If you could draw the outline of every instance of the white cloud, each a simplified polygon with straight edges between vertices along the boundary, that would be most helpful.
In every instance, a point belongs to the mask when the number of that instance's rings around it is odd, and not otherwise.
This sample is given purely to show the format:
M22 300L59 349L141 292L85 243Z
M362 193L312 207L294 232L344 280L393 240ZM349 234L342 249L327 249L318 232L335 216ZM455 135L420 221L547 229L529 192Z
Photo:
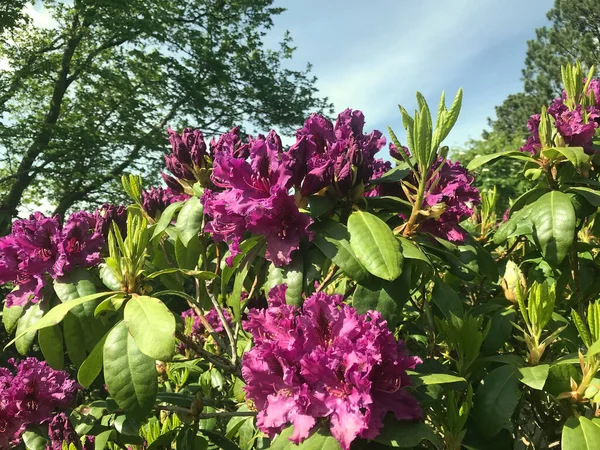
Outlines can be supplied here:
M31 17L34 26L42 28L53 28L57 26L57 22L52 18L49 12L43 5L38 2L34 3L35 4L27 3L24 9L24 12Z

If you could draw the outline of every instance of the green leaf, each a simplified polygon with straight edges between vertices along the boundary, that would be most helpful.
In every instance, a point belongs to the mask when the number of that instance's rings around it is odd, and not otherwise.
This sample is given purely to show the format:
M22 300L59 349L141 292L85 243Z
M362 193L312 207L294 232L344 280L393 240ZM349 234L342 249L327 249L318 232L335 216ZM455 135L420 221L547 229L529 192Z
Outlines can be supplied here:
M403 179L407 177L411 172L410 168L406 164L402 164L393 168L385 173L381 177L369 180L369 183L372 184L377 185L385 183L396 183Z
M64 369L64 344L62 331L59 325L54 326L41 329L38 334L38 342L44 358L50 367L56 370L60 370Z
M578 417L570 417L566 422L562 430L561 443L561 450L595 450L600 448L600 425L595 421L589 419L583 416Z
M17 330L16 337L7 344L5 348L9 346L24 335L41 329L49 326L53 326L61 322L69 311L79 305L107 296L116 294L119 292L102 292L69 301L56 306L53 308L39 320L22 331Z
M35 327L43 319L44 312L39 303L34 304L30 304L17 323L16 336L5 348L9 346L11 343L15 342L17 350L21 355L26 355L30 349L36 336L36 332L39 328Z
M242 450L230 440L218 433L209 430L203 429L198 430L205 436L213 443L217 445L221 450Z
M104 377L108 391L118 405L126 411L136 417L144 417L151 409L154 404L158 390L158 386L154 359L142 353L137 346L133 338L129 333L124 323L120 321L110 332L106 339L103 352L104 368Z
M140 351L145 354L156 360L168 361L173 354L175 349L175 332L176 324L174 316L162 301L153 297L135 295L127 303L124 309L124 322L131 335L134 339Z
M181 268L192 270L195 270L199 264L199 259L202 249L200 239L190 239L186 245L179 236L175 240L175 254L177 265Z
M54 280L54 289L59 299L63 302L79 298L96 293L97 291L92 274L86 270L81 268L76 268L75 270L64 276L58 278Z
M15 330L18 321L23 314L25 308L21 306L13 306L8 308L5 303L3 308L2 317L3 324L7 333L10 334Z
M402 309L409 297L410 285L410 277L411 273L408 269L398 278L391 282L379 279L365 285L357 284L356 288L352 297L352 306L356 309L359 314L363 314L370 310L375 310L381 313L388 322L388 325L392 328L399 322L402 316Z
M212 272L206 271L196 270L177 268L168 268L154 272L150 274L145 277L147 279L152 279L157 277L161 275L173 273L180 273L187 276L193 277L197 279L202 281L214 279L218 276Z
M484 155L480 155L475 157L467 166L467 170L471 171L483 165L495 160L508 157L525 161L530 161L533 159L525 153L518 151L507 151L505 152L495 153Z
M328 431L321 428L315 431L306 439L302 443L298 445L293 444L289 439L293 432L293 426L290 426L282 431L272 443L270 447L270 450L341 450L341 447L339 443Z
M492 437L499 433L510 421L512 415L519 401L521 393L517 374L519 373L516 368L506 365L497 368L490 372L482 381L478 387L475 395L473 415L474 420L482 434L487 437Z
M286 297L286 302L291 305L300 306L303 302L304 267L302 254L296 251L291 262L288 266L280 268L275 266L271 263L269 267L268 277L265 283L265 292L278 285L283 284L287 284Z
M105 263L101 263L99 266L99 276L104 285L111 290L118 291L123 289L122 280L116 276L112 269Z
M384 422L384 426L381 432L375 439L376 442L392 447L405 448L416 448L424 441L428 441L439 448L443 448L443 443L430 427L423 422L399 422L388 416Z
M198 197L190 197L183 205L177 218L176 229L183 244L187 247L190 240L195 237L197 238L202 225L203 215L203 207Z
M109 430L99 433L95 438L95 445L94 450L104 450L110 438L115 434L115 430Z
M92 351L83 362L79 368L77 376L78 383L85 388L89 388L93 382L101 372L103 363L103 351L105 342L110 332L110 329L96 345Z
M348 230L350 234L350 246L363 266L372 274L380 278L391 281L399 277L402 272L402 265L403 259L400 244L387 224L374 215L363 211L355 211L350 216L348 223Z
M542 390L547 380L550 368L549 364L543 364L536 366L519 368L520 375L519 380L524 384L534 389L538 390Z
M592 206L596 207L600 207L600 192L594 189L586 187L571 187L566 190L566 192L572 192L580 195L586 199Z
M70 360L77 368L82 364L86 357L85 332L77 316L75 316L72 312L68 312L63 321L63 331L66 350Z
M37 427L36 428L30 427L21 435L21 439L25 445L27 450L45 450L49 443L48 439L44 437Z
M547 380L543 389L554 396L557 396L562 393L571 391L571 387L570 382L572 377L577 383L581 383L582 376L580 368L573 365L569 360L565 360L551 366L549 372Z
M585 168L590 158L585 152L583 148L579 147L557 147L553 148L542 150L541 154L545 157L549 159L553 159L559 154L565 157L576 169L579 172Z
M449 374L421 374L413 372L409 374L414 381L414 386L416 387L424 385L435 385L460 382L467 383L465 378Z
M349 241L350 236L345 226L332 220L328 219L321 222L320 226L317 228L313 242L323 253L328 258L354 280L358 282L367 282L371 277L367 270L360 262L352 249Z
M430 266L432 266L431 262L424 252L412 241L404 237L398 236L397 238L400 242L403 256L407 259L413 259L420 260L424 262Z
M156 224L152 235L151 240L162 234L166 228L170 225L174 215L181 209L184 204L183 202L174 202L168 206L161 214L160 218Z
M576 223L576 215L572 203L567 195L558 191L552 191L539 198L532 206L530 217L534 227L533 238L536 243L539 247L545 260L549 263L555 265L560 264L567 254L570 246L574 242Z
M464 312L462 301L456 292L445 282L440 279L436 279L433 287L431 300L447 319L451 319L453 315L457 317L462 317Z

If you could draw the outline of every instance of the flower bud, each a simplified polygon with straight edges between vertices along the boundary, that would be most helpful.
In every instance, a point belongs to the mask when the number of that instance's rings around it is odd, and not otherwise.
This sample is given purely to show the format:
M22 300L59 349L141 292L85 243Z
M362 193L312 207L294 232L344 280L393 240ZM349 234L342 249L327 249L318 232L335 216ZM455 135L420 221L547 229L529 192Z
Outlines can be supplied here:
M524 277L517 264L509 260L506 267L504 276L501 283L506 299L512 303L516 303L517 299L516 292L516 286L520 283L524 291L526 287L526 281Z

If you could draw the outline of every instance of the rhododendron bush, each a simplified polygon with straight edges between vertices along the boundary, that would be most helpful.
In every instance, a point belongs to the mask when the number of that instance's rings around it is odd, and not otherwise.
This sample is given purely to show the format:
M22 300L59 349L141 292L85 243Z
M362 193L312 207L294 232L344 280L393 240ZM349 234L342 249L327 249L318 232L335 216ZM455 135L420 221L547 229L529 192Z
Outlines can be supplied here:
M36 214L13 223L11 234L0 238L0 281L4 286L2 318L8 342L0 371L0 448L55 449L374 449L390 447L440 449L537 448L600 449L600 293L596 213L600 204L600 81L576 65L563 68L564 94L529 119L530 136L521 148L475 158L467 168L450 158L445 141L459 117L461 90L448 108L443 95L434 116L422 94L417 94L417 110L412 116L400 106L403 135L388 128L390 143L379 130L371 130L362 111L346 109L333 121L317 113L309 116L287 147L275 131L247 137L237 128L208 140L199 129L167 130L171 151L166 155L162 186L145 188L140 177L129 175L122 180L131 205L103 205L94 211L80 211L63 218ZM504 213L496 210L496 191L479 192L474 183L480 167L502 157L523 161L523 176L536 183Z

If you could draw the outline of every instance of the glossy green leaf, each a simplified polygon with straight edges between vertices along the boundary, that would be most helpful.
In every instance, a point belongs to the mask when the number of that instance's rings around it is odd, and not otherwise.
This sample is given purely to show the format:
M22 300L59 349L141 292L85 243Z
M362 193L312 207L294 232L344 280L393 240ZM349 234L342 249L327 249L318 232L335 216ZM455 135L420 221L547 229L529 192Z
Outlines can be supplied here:
M76 269L64 276L57 278L54 282L54 289L59 299L63 302L87 296L96 293L97 291L94 278L91 273L84 269L80 268L76 268Z
M457 293L445 282L440 279L436 279L433 288L431 300L448 320L453 316L462 317L464 312L463 303Z
M287 284L286 297L286 302L291 305L300 306L303 301L304 268L302 254L297 251L293 256L292 262L287 266L280 268L270 264L268 273L268 277L265 283L265 292L278 285Z
M583 170L587 166L589 167L588 163L590 156L586 154L583 148L579 147L557 147L546 149L541 152L543 156L549 159L553 159L557 157L555 156L561 155L564 157L579 171Z
M350 245L360 263L372 274L380 278L391 281L399 277L402 272L402 265L403 259L400 244L387 224L373 214L362 211L354 211L348 220L348 230L350 234Z
M103 352L104 368L104 377L108 391L118 405L126 411L136 417L144 417L151 409L155 401L158 387L155 364L155 360L140 351L124 323L120 321L110 332L106 339Z
M140 351L145 354L156 360L169 360L173 354L175 349L175 330L176 324L174 316L162 301L154 297L142 296L133 296L127 303L124 309L124 322L131 335L134 339Z
M42 327L36 327L42 320L44 313L43 307L42 309L39 302L35 304L30 304L17 322L17 326L15 334L17 336L5 347L7 347L14 342L20 355L26 355L30 349L36 335L36 331Z
M376 442L392 447L403 448L418 448L423 441L429 441L438 448L443 448L443 444L441 440L428 425L423 422L399 422L391 418L387 418L384 422L384 426L380 433L375 439Z
M570 417L563 426L561 440L561 450L596 450L600 448L600 422L596 419L591 420L583 416L577 417Z
M520 375L519 376L519 380L524 384L534 389L539 390L543 389L549 374L550 366L547 364L542 364L542 365L527 367L523 367L519 368Z
M600 191L591 188L585 187L571 187L566 190L566 192L572 192L577 194L581 196L586 199L589 203L595 207L600 207Z
M293 432L293 426L290 426L282 431L272 443L269 450L341 450L341 447L338 441L330 434L328 430L320 429L315 431L299 445L293 444L289 439Z
M93 382L101 372L103 364L103 356L104 344L110 332L109 330L97 344L80 366L77 375L78 382L86 389L90 387Z
M11 333L15 330L18 321L23 314L25 308L21 306L13 306L8 308L5 302L2 313L2 318L3 324L7 333Z
M397 237L401 244L402 253L405 259L414 259L422 261L431 266L432 264L427 256L419 246L409 239L399 236Z
M187 246L189 242L192 238L197 238L202 225L203 215L203 206L198 197L190 197L183 205L178 215L176 225L176 229L179 233L179 237L184 245Z
M575 236L576 218L575 211L569 197L564 193L557 191L552 191L539 198L532 206L530 217L534 227L533 238L540 249L545 260L549 263L555 265L559 265L566 256Z
M49 443L48 439L35 427L30 427L23 432L20 438L25 445L26 450L45 450Z
M518 370L512 366L506 365L497 368L490 372L482 381L476 390L473 413L473 417L480 432L487 437L492 437L499 433L510 421L512 415L519 401L521 394L518 378Z
M313 241L318 248L331 260L349 276L357 282L367 282L371 277L368 271L358 260L349 242L350 236L345 226L330 219L321 222L321 226L317 228Z
M156 224L152 235L151 240L162 234L171 223L175 214L181 209L184 204L183 202L175 202L166 207Z
M46 327L55 325L61 322L69 311L79 305L104 297L116 294L118 292L102 292L91 295L66 302L56 306L53 308L38 321L21 332L17 332L15 338L7 344L5 348L27 333L39 330Z
M434 373L426 374L410 373L411 377L414 381L414 386L429 385L435 385L451 383L467 383L465 378L449 374L438 374Z
M67 354L74 366L79 367L85 359L87 355L85 342L86 338L86 333L79 318L71 312L68 312L63 321L63 335Z
M481 155L477 156L467 165L467 169L470 171L475 169L483 165L491 162L501 158L507 158L507 157L521 160L526 161L530 161L533 159L525 153L518 151L505 151L507 152L494 153L485 155Z
M38 342L44 358L50 367L56 370L64 370L64 343L62 331L59 325L54 326L41 329L38 334Z
M218 276L212 272L207 271L195 270L176 268L169 268L154 272L146 276L146 279L152 279L157 277L161 275L173 273L178 273L198 279L202 281L214 279Z

